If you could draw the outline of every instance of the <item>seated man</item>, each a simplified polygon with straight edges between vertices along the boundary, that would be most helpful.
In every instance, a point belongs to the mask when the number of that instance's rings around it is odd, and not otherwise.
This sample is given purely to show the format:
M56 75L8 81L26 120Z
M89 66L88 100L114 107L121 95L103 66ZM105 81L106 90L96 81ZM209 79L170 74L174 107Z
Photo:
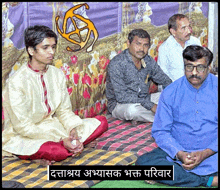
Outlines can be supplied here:
M82 119L73 113L69 96L66 85L66 80L62 71L51 65L54 57L57 43L57 35L49 28L45 26L36 26L25 29L25 41L26 49L29 55L30 61L22 66L14 75L9 78L3 95L5 120L5 128L2 134L2 142L3 156L7 156L16 155L23 159L39 160L44 165L50 164L55 161L60 161L72 155L73 156L80 154L83 150L83 146L89 143L106 131L108 126L107 119L103 116L95 116L98 118L92 118Z
M192 34L192 29L190 23L190 22L187 16L182 14L175 14L169 18L168 25L168 29L170 34L171 34L167 40L161 44L161 45L158 50L158 62L157 62L165 73L174 81L183 76L184 76L184 65L182 55L183 50L188 46L191 45L201 45L200 40L190 34Z
M112 115L113 117L121 119L148 122L153 122L154 118L154 114L156 110L160 92L154 95L149 93L150 79L155 82L162 85L164 89L167 86L172 82L170 78L163 72L159 65L155 62L153 58L148 55L148 50L150 46L150 36L145 30L141 29L134 29L129 33L127 42L128 48L113 58L110 62L107 69L106 90L106 96L108 100L108 110Z
M206 186L218 186L218 139L217 135L218 131L218 84L217 77L210 73L213 56L212 52L207 48L195 45L190 45L183 52L185 75L168 86L161 94L152 129L152 135L159 146L151 152L143 155L138 158L136 165L174 165L174 180L172 181L165 180L157 181L165 184L185 187Z

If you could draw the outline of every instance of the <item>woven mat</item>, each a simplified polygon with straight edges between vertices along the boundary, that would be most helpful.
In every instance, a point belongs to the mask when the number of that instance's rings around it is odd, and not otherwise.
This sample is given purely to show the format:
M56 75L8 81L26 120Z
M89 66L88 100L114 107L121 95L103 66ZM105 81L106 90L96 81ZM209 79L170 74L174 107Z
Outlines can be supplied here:
M62 181L64 180L50 181L47 180L47 168L31 161L25 160L21 160L17 158L12 159L4 159L2 162L2 180L8 180L17 181L23 184L27 188L52 188L50 187L57 188L88 188L101 181L97 180L70 180ZM57 162L53 165L130 165L134 163L137 159L137 155L131 152L126 152L126 153L115 151L111 151L99 150L91 148L85 148L83 152L80 156L75 158L69 157L65 160L60 162Z
M109 129L98 138L97 137L98 143L95 148L97 149L101 149L111 151L121 151L126 152L130 151L134 152L139 155L149 152L158 147L151 135L151 133L152 123L148 122L149 123L141 123L136 125L132 125L132 123L128 121L124 121L116 119L116 118L111 117L107 119L109 124Z

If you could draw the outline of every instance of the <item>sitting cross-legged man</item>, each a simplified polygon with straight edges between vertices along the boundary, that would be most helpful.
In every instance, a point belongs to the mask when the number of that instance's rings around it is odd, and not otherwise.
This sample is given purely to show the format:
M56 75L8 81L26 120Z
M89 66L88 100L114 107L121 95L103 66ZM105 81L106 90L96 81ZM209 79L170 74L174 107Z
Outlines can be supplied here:
M174 165L174 180L156 180L157 182L167 184L173 186L190 187L203 186L207 187L214 186L218 186L218 101L218 82L217 77L210 73L211 67L211 63L213 59L213 53L207 48L196 45L189 45L183 52L185 75L175 81L170 85L161 93L155 118L152 129L152 135L157 143L158 147L151 152L143 155L138 158L136 165Z
M53 61L57 43L57 35L49 28L45 26L37 25L25 29L25 45L30 58L29 62L25 64L13 75L9 78L3 93L3 103L5 118L5 126L2 135L2 142L3 156L17 156L21 159L28 159L38 161L42 164L46 165L66 159L69 156L75 156L80 154L83 150L85 145L91 143L109 127L105 116L98 116L91 118L82 119L73 113L69 95L67 89L65 75L61 70L51 65Z
M108 110L112 115L112 116L121 120L128 120L146 122L154 122L154 115L156 111L159 98L161 92L153 93L149 93L150 81L152 81L163 86L163 88L167 87L172 81L163 71L160 67L152 57L148 55L148 51L150 47L150 36L146 30L140 29L134 29L129 33L127 42L128 48L119 54L114 57L110 62L107 69L106 88L106 96L108 100Z

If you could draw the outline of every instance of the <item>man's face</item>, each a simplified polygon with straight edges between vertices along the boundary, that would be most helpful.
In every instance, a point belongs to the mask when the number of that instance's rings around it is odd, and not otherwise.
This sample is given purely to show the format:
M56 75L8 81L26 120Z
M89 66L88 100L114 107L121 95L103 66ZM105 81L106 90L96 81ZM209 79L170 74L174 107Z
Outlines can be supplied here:
M147 55L149 47L150 47L150 43L148 38L139 38L138 36L134 36L134 38L132 42L131 41L131 45L129 41L127 43L129 50L129 51L132 56L133 61L138 61L145 57Z
M185 68L185 73L187 80L191 83L193 87L198 89L202 84L207 77L211 69L211 67L206 65L208 64L207 63L205 57L202 58L197 60L193 62L192 62L188 60L184 60ZM203 66L204 70L203 72L198 72L197 69L199 70L201 70L195 67L194 67L192 71L187 71L187 64L190 68L190 66L195 66L200 65L201 69Z
M56 49L56 43L55 38L45 38L42 42L37 45L35 50L31 51L32 53L31 52L32 57L32 61L36 62L40 64L44 64L47 65L52 63Z
M172 29L172 33L177 41L179 42L183 42L185 43L188 39L189 41L192 31L192 29L188 19L187 18L183 18L181 19L176 21L177 25L177 30Z

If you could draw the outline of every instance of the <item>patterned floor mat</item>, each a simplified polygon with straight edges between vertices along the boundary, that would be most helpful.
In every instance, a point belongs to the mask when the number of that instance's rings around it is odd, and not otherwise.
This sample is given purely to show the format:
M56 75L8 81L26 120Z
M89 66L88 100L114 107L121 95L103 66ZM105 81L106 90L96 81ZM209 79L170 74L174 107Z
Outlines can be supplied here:
M143 123L143 122L136 125L132 125L132 123L128 121L122 121L112 117L111 116L108 120L109 125L109 129L98 138L97 137L98 143L95 148L97 149L101 149L111 151L121 151L126 152L131 151L136 153L139 155L149 152L157 147L157 145L151 135L151 133L152 123Z
M25 160L21 160L17 158L12 159L4 159L2 162L2 180L8 180L17 181L23 184L27 188L84 188L88 188L101 181L97 180L55 180L47 181L47 167L42 166L31 161ZM69 157L65 160L60 162L57 162L53 165L130 165L134 163L137 159L137 155L131 152L127 152L125 153L117 151L111 151L99 150L91 148L85 148L83 152L80 156L75 158Z

